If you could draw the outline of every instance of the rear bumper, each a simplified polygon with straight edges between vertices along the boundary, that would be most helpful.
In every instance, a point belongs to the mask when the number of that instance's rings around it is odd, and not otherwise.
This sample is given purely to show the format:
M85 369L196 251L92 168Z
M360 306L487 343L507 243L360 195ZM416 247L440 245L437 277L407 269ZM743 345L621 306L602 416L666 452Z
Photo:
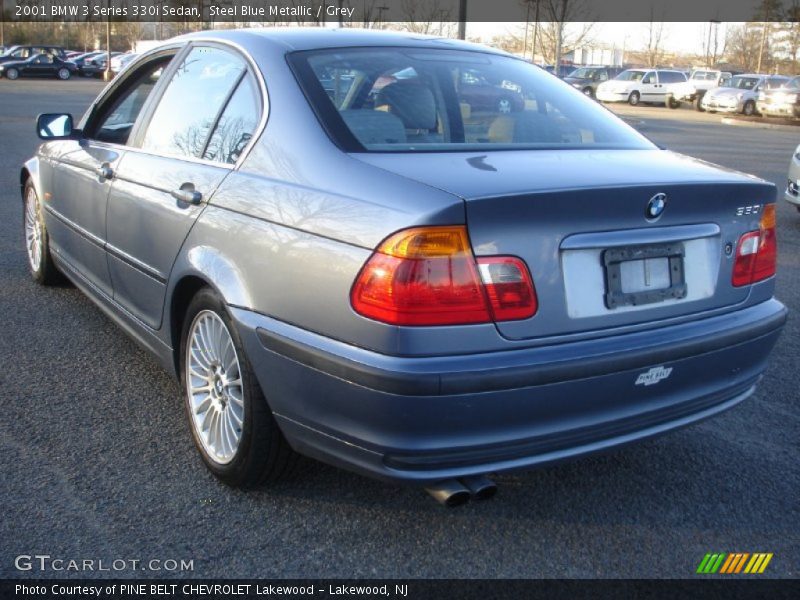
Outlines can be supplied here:
M786 309L776 299L733 313L658 330L556 345L477 355L413 358L382 355L319 336L249 311L232 308L250 358L278 422L291 445L300 452L343 467L383 479L421 483L479 473L527 468L625 444L700 420L737 404L752 393L786 317ZM646 385L641 375L658 366L669 372L664 380Z

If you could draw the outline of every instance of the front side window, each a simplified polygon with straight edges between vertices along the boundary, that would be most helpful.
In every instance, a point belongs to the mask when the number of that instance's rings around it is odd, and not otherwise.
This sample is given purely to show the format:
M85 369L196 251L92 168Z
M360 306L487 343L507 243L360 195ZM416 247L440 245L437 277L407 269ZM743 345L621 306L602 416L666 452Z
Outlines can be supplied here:
M301 83L327 130L344 148L356 151L466 151L476 149L566 147L647 148L652 146L634 131L609 115L607 111L569 86L527 62L509 57L484 53L410 48L375 48L301 52L290 55L290 61ZM346 93L330 94L330 83L339 73L339 79L347 79Z
M171 57L166 57L149 62L142 66L127 79L124 90L101 107L97 117L90 122L85 133L86 137L99 141L124 145L128 144L133 127L147 99L152 92L163 70L168 64Z
M246 70L243 60L230 52L212 47L193 48L174 73L156 107L144 136L142 148L155 153L179 157L202 157L212 126Z
M753 77L733 76L729 84L730 87L733 88L746 90L750 90L756 87L759 82L758 78Z
M626 70L619 74L615 79L625 81L641 81L645 74L645 71L633 70Z

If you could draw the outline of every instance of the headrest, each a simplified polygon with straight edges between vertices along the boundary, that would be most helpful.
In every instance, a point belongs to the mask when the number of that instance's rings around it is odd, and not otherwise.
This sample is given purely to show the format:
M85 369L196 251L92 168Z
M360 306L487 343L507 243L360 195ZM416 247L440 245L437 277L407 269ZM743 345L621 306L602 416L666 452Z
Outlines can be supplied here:
M401 119L406 129L421 130L429 130L436 127L437 121L436 106L434 96L430 89L416 82L404 81L397 81L386 86L379 93L376 100L376 109L387 105L390 112Z
M364 145L379 144L406 143L405 127L399 118L390 113L365 109L367 110L344 110L340 114L346 124L356 138Z

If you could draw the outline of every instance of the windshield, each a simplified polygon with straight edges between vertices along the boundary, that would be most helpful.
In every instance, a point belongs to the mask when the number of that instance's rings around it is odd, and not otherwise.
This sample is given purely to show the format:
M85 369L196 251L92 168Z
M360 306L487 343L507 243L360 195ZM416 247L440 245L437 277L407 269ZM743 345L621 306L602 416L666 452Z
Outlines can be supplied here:
M645 75L645 71L627 70L619 74L615 79L619 80L630 81L638 81L642 79Z
M418 48L370 48L298 52L290 55L290 61L306 93L327 131L347 151L467 151L484 149L583 148L653 148L649 142L602 107L573 88L525 61L486 53Z
M749 90L754 88L759 82L759 78L752 77L734 76L728 83L727 87Z

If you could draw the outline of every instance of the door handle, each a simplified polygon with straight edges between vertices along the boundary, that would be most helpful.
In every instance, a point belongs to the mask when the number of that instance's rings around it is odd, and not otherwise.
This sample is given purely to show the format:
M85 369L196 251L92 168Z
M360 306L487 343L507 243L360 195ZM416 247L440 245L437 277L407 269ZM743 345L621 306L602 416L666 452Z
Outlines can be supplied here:
M178 201L193 205L197 205L202 202L203 196L201 192L195 190L193 183L185 183L178 189L170 192L173 198L177 199Z
M111 167L107 164L103 164L95 169L95 173L100 179L104 179L108 180L113 178L114 173Z

